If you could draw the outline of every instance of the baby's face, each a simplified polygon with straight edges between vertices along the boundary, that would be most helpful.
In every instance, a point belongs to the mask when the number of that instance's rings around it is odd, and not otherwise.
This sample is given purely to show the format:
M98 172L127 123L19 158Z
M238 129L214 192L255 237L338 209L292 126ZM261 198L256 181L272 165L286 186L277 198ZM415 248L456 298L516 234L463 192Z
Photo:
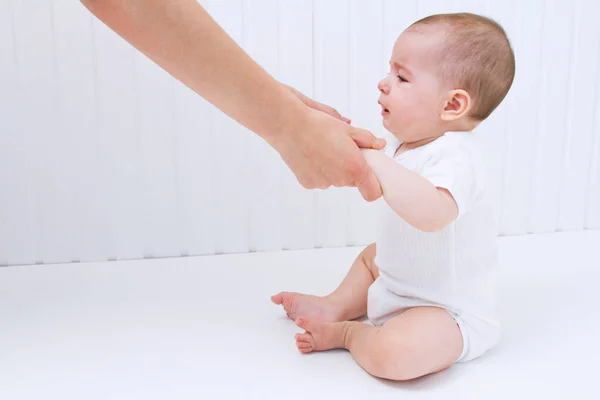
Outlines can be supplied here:
M439 130L440 115L444 105L444 96L445 92L436 73L436 54L442 47L442 34L429 28L422 33L413 31L406 31L400 35L395 44L390 62L390 71L386 77L378 83L378 87L381 93L378 103L382 106L383 126L401 140L405 142L412 142L429 138Z

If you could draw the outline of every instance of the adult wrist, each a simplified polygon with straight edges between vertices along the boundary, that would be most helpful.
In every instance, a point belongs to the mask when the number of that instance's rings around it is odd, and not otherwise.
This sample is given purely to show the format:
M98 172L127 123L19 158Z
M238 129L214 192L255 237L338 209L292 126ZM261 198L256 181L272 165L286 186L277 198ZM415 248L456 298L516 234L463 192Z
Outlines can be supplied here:
M279 110L275 112L273 122L264 133L263 137L270 145L276 149L280 149L285 144L295 140L304 132L306 132L310 124L311 114L311 109L304 104L292 93L282 86L286 93L285 99L280 106Z

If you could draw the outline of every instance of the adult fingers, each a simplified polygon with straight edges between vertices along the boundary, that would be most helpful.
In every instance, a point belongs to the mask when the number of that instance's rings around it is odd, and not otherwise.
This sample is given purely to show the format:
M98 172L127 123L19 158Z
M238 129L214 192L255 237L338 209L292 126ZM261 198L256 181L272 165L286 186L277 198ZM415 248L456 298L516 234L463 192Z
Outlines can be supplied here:
M372 148L378 150L383 149L386 144L385 140L377 137L370 132L363 129L355 128L350 131L350 136L360 148Z
M358 188L362 196L365 200L370 202L376 200L383 195L381 185L368 165L361 153L359 156L349 164L347 170L351 177L354 186Z

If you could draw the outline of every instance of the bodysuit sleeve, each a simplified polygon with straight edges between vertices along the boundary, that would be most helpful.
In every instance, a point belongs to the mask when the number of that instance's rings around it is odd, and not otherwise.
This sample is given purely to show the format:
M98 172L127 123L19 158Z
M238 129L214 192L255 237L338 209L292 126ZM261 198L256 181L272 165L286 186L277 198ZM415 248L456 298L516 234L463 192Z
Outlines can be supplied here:
M484 190L484 169L474 149L470 146L450 141L440 146L436 147L423 167L421 171L421 175L430 181L434 185L440 188L444 188L450 192L458 206L459 217L468 212L473 205L481 198Z

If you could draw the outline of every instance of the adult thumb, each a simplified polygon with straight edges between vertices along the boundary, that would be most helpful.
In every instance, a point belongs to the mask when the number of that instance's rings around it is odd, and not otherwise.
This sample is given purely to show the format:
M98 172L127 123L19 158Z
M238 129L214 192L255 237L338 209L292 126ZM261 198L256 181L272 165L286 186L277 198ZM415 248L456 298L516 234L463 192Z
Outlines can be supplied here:
M377 137L370 132L369 131L357 128L353 128L350 133L350 136L360 148L372 148L378 150L380 150L384 148L386 144L385 140Z

